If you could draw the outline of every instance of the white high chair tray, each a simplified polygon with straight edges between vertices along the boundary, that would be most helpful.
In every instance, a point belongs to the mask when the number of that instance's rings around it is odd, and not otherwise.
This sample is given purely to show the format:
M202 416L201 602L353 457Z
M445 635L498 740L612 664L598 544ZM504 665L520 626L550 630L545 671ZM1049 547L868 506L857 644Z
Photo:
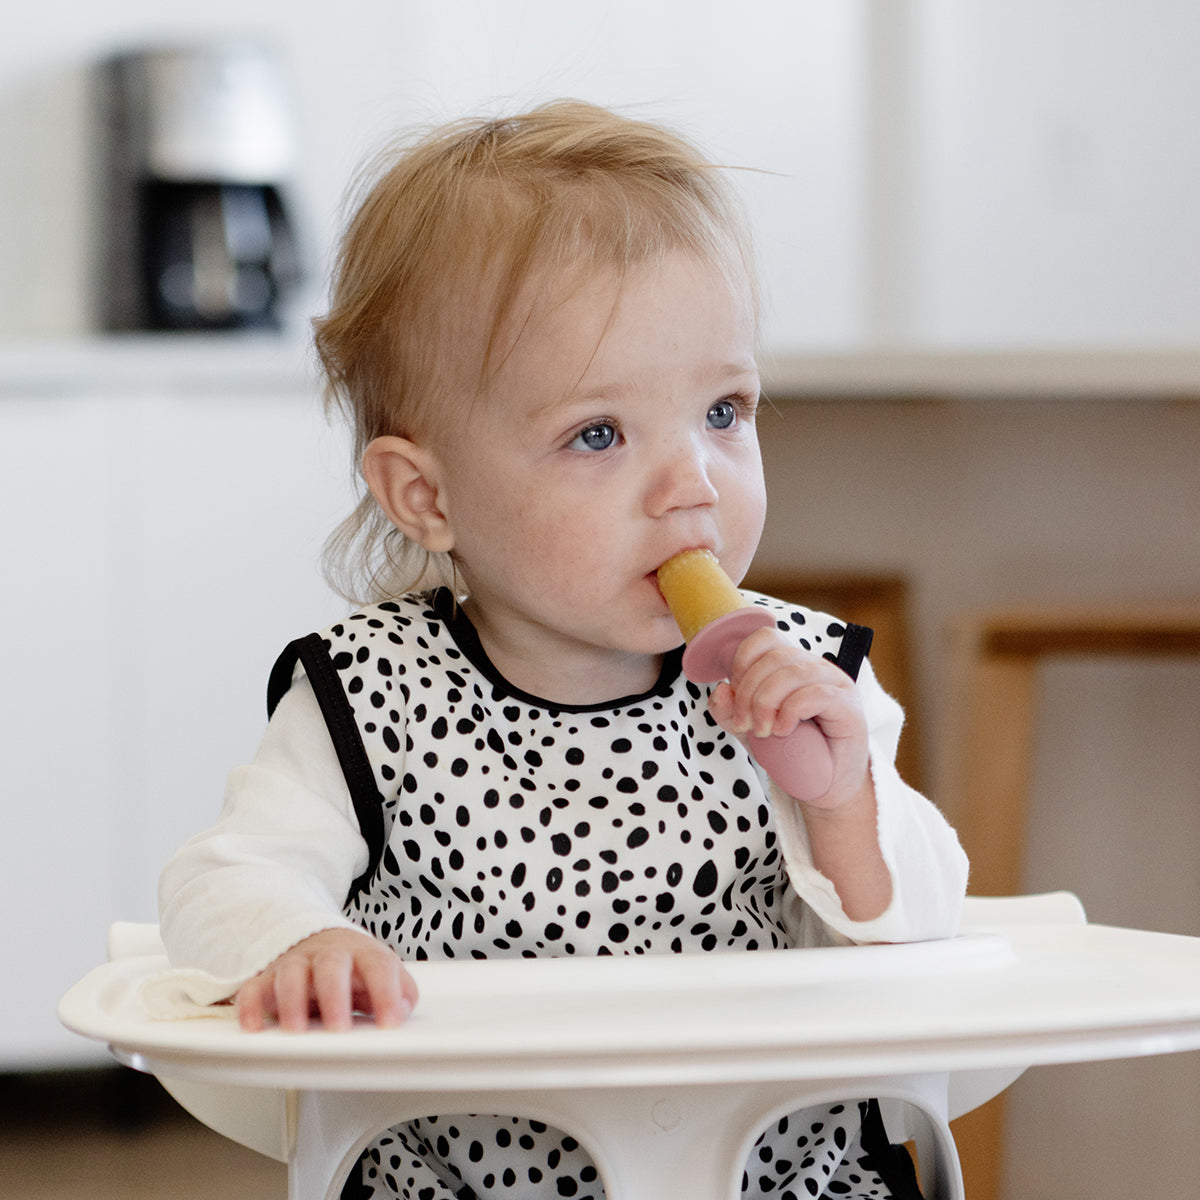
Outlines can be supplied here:
M62 999L59 1018L75 1032L109 1043L120 1060L158 1074L258 1087L344 1090L630 1086L726 1080L855 1079L894 1073L981 1070L1200 1049L1200 939L1083 924L1019 925L938 942L910 945L669 956L411 963L422 994L414 1018L397 1030L378 1030L367 1020L348 1033L241 1033L228 1007L198 1019L153 1021L140 1001L140 985L167 966L162 957L127 958L95 969Z

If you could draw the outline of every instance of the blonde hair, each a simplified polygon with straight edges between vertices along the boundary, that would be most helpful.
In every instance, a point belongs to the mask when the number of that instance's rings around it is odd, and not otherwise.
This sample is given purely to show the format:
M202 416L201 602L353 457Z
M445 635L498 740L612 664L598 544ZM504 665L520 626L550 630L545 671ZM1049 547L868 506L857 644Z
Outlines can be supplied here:
M352 425L356 463L371 440L390 434L419 439L440 419L463 415L468 408L455 402L480 396L497 364L500 333L535 273L609 269L618 273L680 248L737 275L755 296L752 254L740 206L718 169L690 142L669 130L581 102L557 101L512 118L464 120L427 133L380 156L360 187L361 200L343 236L333 274L330 311L314 322L315 341L331 404L340 407ZM390 598L411 588L453 583L453 564L405 540L366 492L356 509L328 540L325 557L326 576L341 594L356 603Z

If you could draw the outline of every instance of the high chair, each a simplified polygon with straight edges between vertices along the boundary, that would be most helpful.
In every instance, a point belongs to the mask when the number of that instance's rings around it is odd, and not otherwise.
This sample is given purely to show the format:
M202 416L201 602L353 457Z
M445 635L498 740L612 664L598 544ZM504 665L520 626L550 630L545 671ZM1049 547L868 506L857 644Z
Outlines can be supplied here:
M592 1155L610 1200L732 1200L739 1195L743 1165L761 1129L784 1114L817 1103L878 1096L893 1141L914 1140L927 1200L962 1200L962 1179L947 1122L1003 1090L1029 1065L1200 1049L1200 939L1087 925L1077 899L1058 893L1039 897L969 900L961 935L948 941L906 945L705 954L410 964L423 996L414 1018L400 1030L378 1030L365 1021L348 1033L242 1034L227 1006L190 1020L152 1020L142 1000L142 986L167 967L154 926L115 926L109 963L94 970L63 998L59 1017L73 1031L107 1042L119 1061L156 1075L185 1108L221 1134L288 1163L290 1200L333 1200L363 1147L390 1124L421 1115L494 1112L541 1119L574 1135Z

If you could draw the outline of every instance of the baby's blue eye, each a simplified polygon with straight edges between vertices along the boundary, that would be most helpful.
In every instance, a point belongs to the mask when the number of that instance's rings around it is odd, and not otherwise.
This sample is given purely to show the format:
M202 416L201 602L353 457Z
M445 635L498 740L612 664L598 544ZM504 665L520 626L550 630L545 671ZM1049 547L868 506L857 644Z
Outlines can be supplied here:
M728 429L734 425L737 417L736 409L732 402L723 400L716 403L707 411L707 422L709 427L717 429Z
M590 451L601 451L610 448L616 440L616 429L611 424L597 424L580 431L572 441L572 448Z

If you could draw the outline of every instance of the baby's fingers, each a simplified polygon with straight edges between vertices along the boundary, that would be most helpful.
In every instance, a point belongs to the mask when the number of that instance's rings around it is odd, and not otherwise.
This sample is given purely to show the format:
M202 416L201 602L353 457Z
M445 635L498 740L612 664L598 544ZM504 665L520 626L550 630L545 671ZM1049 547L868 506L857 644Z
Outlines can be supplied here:
M388 1028L400 1025L410 1016L418 998L416 985L396 955L387 949L379 949L364 957L358 962L359 995L360 1007L373 1015L377 1026Z
M723 727L732 729L735 717L733 692L729 683L721 680L709 695L708 708L711 715L716 722Z
M835 709L839 697L836 690L825 684L812 681L806 674L797 674L789 670L781 670L767 677L753 694L750 709L751 732L757 737L788 736L802 721L817 719L827 722Z
M245 982L238 991L236 997L236 1010L240 1027L247 1032L260 1032L264 1027L267 1016L274 1013L273 992L269 1013L267 1009L266 993L271 985L263 976L257 976Z
M277 965L244 983L237 993L236 1003L239 1026L248 1032L260 1032L264 1027L268 1019L275 1019L282 1028L297 1031L306 1028L310 1009L309 973L307 961L292 959L281 959Z
M392 949L362 932L334 928L306 938L241 987L237 999L239 1025L248 1032L259 1032L273 1016L281 1029L295 1033L307 1029L314 1014L326 1029L334 1031L350 1029L356 1009L373 1015L377 1024L385 1028L401 1024L409 1016L418 999L417 987Z
M825 710L831 701L826 686L816 678L808 664L782 656L766 655L754 662L732 685L730 725L735 732L763 737L790 733L801 720L813 717Z
M312 961L312 992L321 1021L325 1028L334 1031L346 1030L352 1025L352 988L353 958L349 952L340 948L327 948L315 955ZM280 1024L287 1029L281 1015Z
M300 1032L307 1029L314 1001L313 971L308 958L302 955L287 955L280 959L274 971L274 989L275 1015L281 1029L290 1032Z

